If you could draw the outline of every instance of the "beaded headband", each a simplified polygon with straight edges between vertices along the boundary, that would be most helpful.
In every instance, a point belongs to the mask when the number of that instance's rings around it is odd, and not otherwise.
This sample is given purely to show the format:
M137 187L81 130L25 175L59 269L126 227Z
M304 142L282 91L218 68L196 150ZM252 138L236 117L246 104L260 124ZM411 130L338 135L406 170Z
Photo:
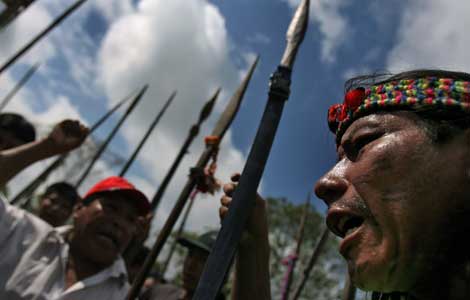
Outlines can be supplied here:
M404 109L416 111L435 108L444 109L449 109L470 113L470 82L445 78L431 77L393 81L371 87L367 89L359 88L350 91L346 93L344 103L331 106L328 111L328 124L331 131L336 134L337 141L339 141L342 135L353 121L361 117L374 112L393 109Z

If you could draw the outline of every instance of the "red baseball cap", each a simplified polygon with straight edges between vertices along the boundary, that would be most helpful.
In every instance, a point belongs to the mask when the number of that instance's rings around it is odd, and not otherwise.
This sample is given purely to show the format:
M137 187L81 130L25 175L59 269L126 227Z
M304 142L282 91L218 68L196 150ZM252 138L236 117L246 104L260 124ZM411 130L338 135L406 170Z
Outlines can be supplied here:
M129 182L125 179L121 177L115 176L111 176L99 182L92 187L85 195L83 199L85 200L93 195L104 193L113 192L117 192L124 193L130 199L136 201L137 207L140 213L143 215L147 214L151 209L150 203L148 199L142 192L137 189Z

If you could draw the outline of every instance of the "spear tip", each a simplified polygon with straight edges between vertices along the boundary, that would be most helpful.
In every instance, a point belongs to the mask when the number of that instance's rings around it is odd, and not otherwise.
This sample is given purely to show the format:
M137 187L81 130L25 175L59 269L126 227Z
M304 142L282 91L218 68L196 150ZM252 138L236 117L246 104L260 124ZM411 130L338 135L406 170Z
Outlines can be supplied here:
M292 69L293 65L297 51L305 36L307 30L308 24L309 14L310 0L302 0L297 9L293 17L286 35L287 42L288 44L282 60L280 64Z

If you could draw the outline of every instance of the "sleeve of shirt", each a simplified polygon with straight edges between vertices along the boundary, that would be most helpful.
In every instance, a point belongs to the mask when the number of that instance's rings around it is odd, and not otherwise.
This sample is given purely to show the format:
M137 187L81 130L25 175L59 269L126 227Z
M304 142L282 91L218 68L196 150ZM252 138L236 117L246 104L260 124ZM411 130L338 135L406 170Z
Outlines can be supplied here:
M52 227L37 217L8 203L5 199L0 199L0 286L0 290L4 290L7 282L15 271L26 250L45 235L52 230Z

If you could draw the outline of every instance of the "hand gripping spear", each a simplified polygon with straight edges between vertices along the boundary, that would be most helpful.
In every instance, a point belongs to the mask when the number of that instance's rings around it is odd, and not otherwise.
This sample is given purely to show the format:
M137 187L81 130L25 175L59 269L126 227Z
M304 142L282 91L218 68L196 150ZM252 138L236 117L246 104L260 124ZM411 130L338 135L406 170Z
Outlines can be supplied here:
M206 300L215 299L223 283L226 274L229 268L249 215L253 208L257 189L268 157L281 116L284 104L288 98L290 90L290 76L297 52L306 32L308 21L309 0L303 0L296 11L287 33L287 45L280 65L271 77L268 102L259 128L256 137L240 179L238 187L235 189L229 211L223 222L215 244L209 256L202 276L192 300Z
M197 123L192 126L186 139L169 170L162 181L151 202L152 211L155 212L165 192L167 187L178 167L184 156L187 152L195 137L198 135L200 127L204 121L208 118L214 106L216 100L220 92L220 87L214 94L206 103L202 109L199 116Z
M16 94L32 76L37 70L41 64L37 63L32 66L18 82L15 86L4 98L0 104L0 113Z
M148 84L146 84L135 97L129 106L126 111L103 143L99 148L95 155L93 156L92 160L75 185L75 188L78 188L82 184L84 180L87 176L96 162L104 151L123 123L132 112L144 95L148 88Z
M39 41L45 36L53 29L60 24L63 20L80 7L83 3L88 0L79 0L73 4L58 17L54 21L27 44L13 55L11 58L0 67L0 74L2 73L9 67L18 59L23 55Z
M20 205L23 207L27 206L32 195L39 186L48 178L51 173L61 166L68 154L67 153L60 156L50 165L32 181L13 198L10 203L15 204L22 199L25 199L25 202ZM91 126L90 130L88 135L90 135L103 123L117 110L125 103L131 99L131 96L137 91L133 91L133 92L120 101L112 108L108 111L99 119Z
M190 176L183 189L162 229L159 234L152 248L136 278L127 297L128 300L133 300L137 298L144 281L161 251L181 213L186 203L189 196L196 185L196 179ZM243 81L227 105L213 130L211 136L217 136L220 144L225 134L237 113L249 82L256 67L259 57L257 57ZM196 165L196 168L203 169L217 150L218 146L216 142L215 144L207 144Z
M281 297L282 300L288 300L293 279L295 272L296 265L297 261L300 256L300 252L304 239L305 225L307 218L309 214L311 193L309 192L304 206L302 218L299 227L295 252L287 258L287 266L288 268L286 273L284 285Z
M164 114L169 106L172 102L176 95L176 91L174 91L170 96L165 104L151 124L144 136L128 160L123 167L119 175L121 177L125 176L125 175L137 156L141 149L148 139L154 129L159 122L161 118Z

